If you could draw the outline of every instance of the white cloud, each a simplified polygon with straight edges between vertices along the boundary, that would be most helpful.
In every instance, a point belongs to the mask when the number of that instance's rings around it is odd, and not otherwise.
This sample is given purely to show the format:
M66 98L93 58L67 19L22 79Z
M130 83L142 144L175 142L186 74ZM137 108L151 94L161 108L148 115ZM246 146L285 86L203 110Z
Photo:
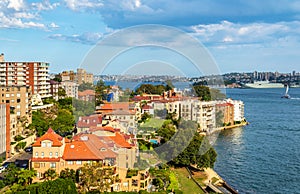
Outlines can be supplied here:
M49 24L49 27L52 28L59 28L59 26L53 22Z
M285 40L293 37L299 41L300 31L300 22L296 21L290 22L264 23L259 23L241 24L224 21L218 24L197 25L189 27L192 35L197 37L201 41L207 44L235 44L233 45L241 44L258 44L256 43L266 44L283 43L282 38ZM281 40L281 42L278 41Z
M33 8L39 11L46 10L52 10L59 6L61 4L59 3L52 3L52 4L48 1L50 0L45 0L42 2L35 2L31 4Z
M65 4L66 2L67 7L71 9L72 10L76 11L81 9L90 8L94 9L100 7L104 6L103 5L102 1L98 0L64 0Z
M9 0L8 3L7 8L9 8L13 9L17 11L19 11L25 8L25 4L24 4L23 0Z
M74 42L85 44L95 44L100 40L103 38L103 34L99 33L86 32L88 33L78 34L68 35L58 34L54 34L49 36L50 39L60 40Z

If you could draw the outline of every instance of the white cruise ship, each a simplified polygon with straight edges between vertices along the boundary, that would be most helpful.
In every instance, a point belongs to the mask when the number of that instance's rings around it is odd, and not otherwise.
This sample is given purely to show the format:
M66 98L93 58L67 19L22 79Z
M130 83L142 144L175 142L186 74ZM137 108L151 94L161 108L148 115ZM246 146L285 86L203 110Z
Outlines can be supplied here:
M272 83L268 81L257 81L253 83L247 83L243 85L246 88L284 88L284 84L280 83Z

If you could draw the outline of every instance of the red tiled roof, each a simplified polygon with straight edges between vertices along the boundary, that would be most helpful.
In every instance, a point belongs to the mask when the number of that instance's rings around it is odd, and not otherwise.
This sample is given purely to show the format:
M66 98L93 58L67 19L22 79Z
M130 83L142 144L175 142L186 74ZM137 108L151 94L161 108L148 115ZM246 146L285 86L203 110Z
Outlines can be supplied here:
M81 128L86 127L97 126L98 124L102 124L102 116L98 114L95 114L93 115L81 117L80 118L78 122L77 123L77 127Z
M60 160L60 158L51 158L46 157L42 158L31 158L31 161L34 162L59 162Z
M81 92L79 90L78 92L78 96L87 96L87 95L91 96L95 96L95 91L93 90L85 90Z
M45 140L49 140L52 141L52 146L57 147L59 147L63 145L62 143L63 137L62 137L54 132L53 129L49 128L47 132L44 135L37 139L37 141L31 146L36 147L37 147L41 146L41 142Z
M99 140L96 135L90 134L80 134L74 137L72 142L66 144L63 156L63 159L68 160L103 160L106 158L116 158L117 155L113 151L109 149L109 147Z

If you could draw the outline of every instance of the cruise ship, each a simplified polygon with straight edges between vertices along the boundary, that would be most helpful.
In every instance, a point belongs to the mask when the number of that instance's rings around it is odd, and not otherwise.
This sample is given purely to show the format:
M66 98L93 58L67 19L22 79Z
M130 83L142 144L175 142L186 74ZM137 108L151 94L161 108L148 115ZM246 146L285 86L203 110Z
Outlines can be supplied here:
M280 83L274 83L267 81L256 81L253 83L247 83L242 86L245 88L284 88L284 84Z

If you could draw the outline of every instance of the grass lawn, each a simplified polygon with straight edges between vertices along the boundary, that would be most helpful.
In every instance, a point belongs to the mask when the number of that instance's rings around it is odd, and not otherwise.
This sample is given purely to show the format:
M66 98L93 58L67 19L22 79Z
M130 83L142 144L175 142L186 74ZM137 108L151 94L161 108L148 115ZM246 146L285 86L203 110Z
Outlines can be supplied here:
M142 125L140 126L143 127L152 127L157 129L160 128L165 120L161 119L154 118L150 118L149 120Z
M179 181L180 188L179 189L183 191L184 194L202 194L203 192L194 182L193 180L188 178L189 174L185 168L177 168L179 169L174 169L174 171Z

